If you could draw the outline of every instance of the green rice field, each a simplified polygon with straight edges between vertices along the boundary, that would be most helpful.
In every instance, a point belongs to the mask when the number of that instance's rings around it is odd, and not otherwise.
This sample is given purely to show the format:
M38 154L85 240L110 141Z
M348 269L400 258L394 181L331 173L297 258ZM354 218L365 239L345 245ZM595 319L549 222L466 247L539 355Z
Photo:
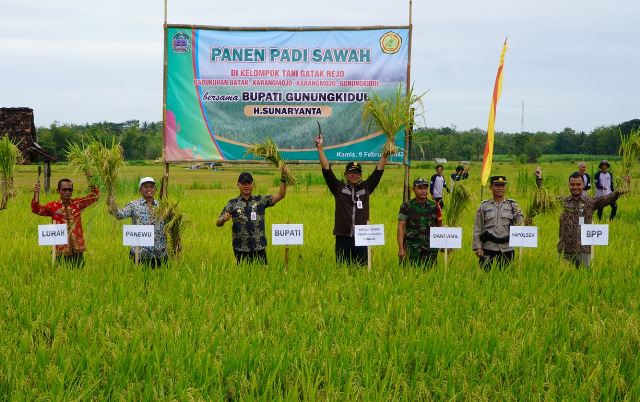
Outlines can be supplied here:
M289 269L284 269L284 247L268 245L269 266L236 265L231 246L230 224L218 229L214 223L227 200L237 196L236 179L242 167L225 165L223 171L188 170L181 166L171 166L169 197L178 200L189 222L184 234L182 255L161 269L144 270L129 262L127 247L122 246L122 223L108 215L104 198L82 214L88 249L85 268L75 270L51 266L51 248L37 245L37 225L51 222L30 212L30 204L37 166L20 166L16 180L17 196L0 215L0 301L0 400L447 400L640 400L640 251L640 205L637 192L618 201L618 218L610 225L610 245L597 247L591 269L577 270L557 257L558 215L538 216L539 248L524 250L521 264L484 273L471 249L472 220L480 200L479 164L473 164L469 184L475 196L463 219L463 249L451 252L446 270L442 255L437 266L425 272L397 266L396 218L402 199L402 167L389 166L371 200L371 223L385 224L386 245L373 248L372 270L335 265L332 233L334 202L323 181L318 165L292 166L300 181L279 204L267 210L267 223L304 223L305 246L291 246ZM493 174L506 174L511 181L506 194L526 206L534 188L533 166L495 162ZM119 180L118 204L137 199L137 178L150 175L159 180L165 168L160 165L126 166ZM568 195L566 179L577 167L565 162L541 165L551 191ZM275 193L280 177L271 167L252 165L258 194ZM54 165L52 183L67 175L75 179L76 195L81 195L87 181L63 165ZM426 167L412 170L411 178L430 177L434 172ZM41 195L42 202L55 199L54 194ZM453 164L445 169L446 178L452 172Z

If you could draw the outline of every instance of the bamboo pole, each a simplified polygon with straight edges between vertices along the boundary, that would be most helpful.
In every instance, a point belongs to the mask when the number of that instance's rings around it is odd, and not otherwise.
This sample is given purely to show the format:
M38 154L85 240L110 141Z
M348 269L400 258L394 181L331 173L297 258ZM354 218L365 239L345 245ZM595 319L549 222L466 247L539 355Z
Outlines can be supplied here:
M56 263L56 259L57 255L56 245L53 245L52 248L52 254L51 252L52 258L52 267L55 267Z
M410 198L410 164L411 142L412 127L405 127L405 142L403 163L404 165L404 177L403 198L403 202L407 202ZM411 86L411 60L412 38L412 0L409 0L409 16L408 57L407 70L406 93L409 93ZM412 108L412 124L413 122L413 114L414 110Z
M167 24L167 27L173 28L192 29L202 29L224 31L258 31L262 32L267 31L288 31L293 32L316 31L361 31L365 30L406 29L411 28L406 25L386 25L364 26L332 26L310 27L243 27L219 26L192 24Z
M163 73L163 107L162 112L163 126L162 133L163 131L162 142L162 158L165 163L165 176L162 181L160 197L162 200L164 193L168 191L166 187L168 186L168 177L169 165L166 161L166 146L167 124L166 112L167 100L167 83L168 61L168 55L167 42L168 38L167 11L167 0L164 0L164 15L163 34L164 42L163 46L164 50Z

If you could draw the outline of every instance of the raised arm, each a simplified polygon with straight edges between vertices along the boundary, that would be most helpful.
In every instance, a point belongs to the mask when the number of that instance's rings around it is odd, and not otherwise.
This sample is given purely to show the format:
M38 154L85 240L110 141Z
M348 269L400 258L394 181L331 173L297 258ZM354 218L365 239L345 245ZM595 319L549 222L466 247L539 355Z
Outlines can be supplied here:
M34 187L34 194L31 203L31 208L33 213L38 215L45 216L50 216L51 214L49 210L44 206L40 205L39 200L40 187L40 183L38 181Z
M376 169L379 170L384 170L385 166L386 165L388 160L388 156L387 155L383 153L377 164Z
M287 189L286 180L284 177L281 177L279 190L278 193L272 196L272 205L274 205L284 198L285 198Z
M320 129L318 136L317 135L315 139L315 144L317 148L319 156L319 160L322 168L324 170L329 170L330 166L329 162L325 154L323 147L323 137ZM319 124L318 122L318 126L320 127Z
M542 171L540 166L538 166L535 171L536 180L536 184L537 188L541 188L542 186L543 179L542 178Z

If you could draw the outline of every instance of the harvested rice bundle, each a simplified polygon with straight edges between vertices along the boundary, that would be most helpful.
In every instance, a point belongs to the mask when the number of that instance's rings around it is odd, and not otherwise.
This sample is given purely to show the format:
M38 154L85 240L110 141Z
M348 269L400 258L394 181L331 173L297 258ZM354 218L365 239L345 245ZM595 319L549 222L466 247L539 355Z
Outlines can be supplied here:
M446 216L446 224L450 227L454 227L458 225L462 217L462 215L466 210L470 202L471 196L471 192L467 186L460 182L456 182L451 193L450 199L448 203L448 208Z
M164 222L164 232L167 239L167 252L170 257L174 257L179 254L182 249L181 235L186 224L186 221L183 214L178 207L178 202L169 201L166 197L160 201L159 207L155 211L156 218Z
M296 185L297 179L291 171L285 161L281 157L280 153L276 145L270 137L267 137L264 143L258 144L252 144L248 149L245 155L250 154L260 157L270 162L279 169L283 178L286 180L287 185Z
M14 185L14 174L16 165L22 161L22 155L17 145L12 142L6 134L0 140L0 185L2 193L0 201L0 210L5 209L9 198L13 198L15 196Z
M77 144L69 144L68 148L67 157L70 165L88 175L89 184L99 186L103 192L107 192L107 201L114 196L115 191L120 168L124 165L124 161L123 150L120 144L113 141L110 149L104 144L94 139L90 139L87 143Z
M550 192L546 187L540 186L536 191L530 201L525 212L525 216L528 220L532 220L535 216L556 210L558 206L557 200Z
M413 125L413 117L412 107L415 105L422 106L421 99L423 95L417 96L413 94L413 88L411 88L407 94L403 94L402 87L398 86L394 98L382 98L376 94L364 104L362 116L363 122L378 128L383 131L387 138L382 150L383 155L388 156L396 154L399 150L395 144L395 137L398 131L403 127L407 128Z

